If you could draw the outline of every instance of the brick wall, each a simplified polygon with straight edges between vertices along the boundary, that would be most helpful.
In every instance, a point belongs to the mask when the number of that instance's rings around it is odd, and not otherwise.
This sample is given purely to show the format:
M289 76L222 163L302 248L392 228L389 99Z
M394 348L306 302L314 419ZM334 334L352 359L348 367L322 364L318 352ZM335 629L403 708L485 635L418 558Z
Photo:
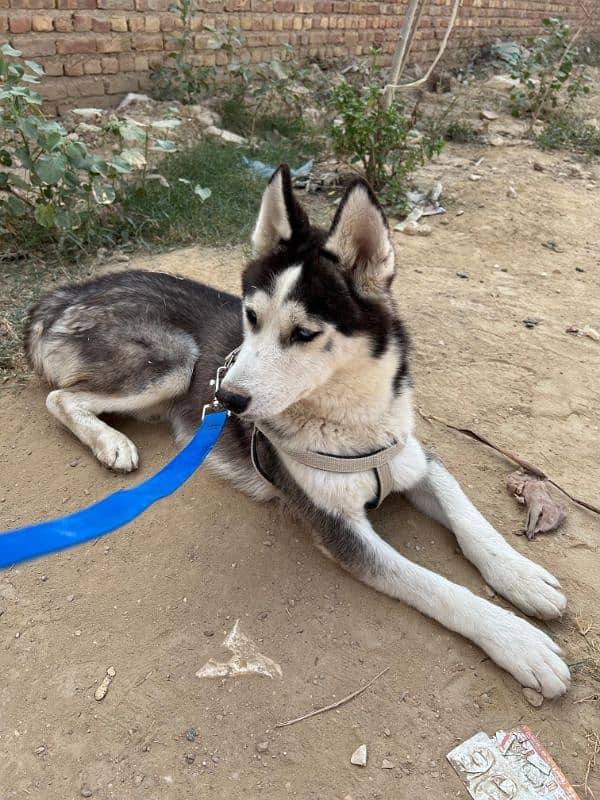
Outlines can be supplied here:
M167 11L170 0L0 0L0 41L7 41L31 58L43 64L49 77L44 82L44 95L51 110L61 111L79 105L114 106L126 92L149 89L148 68L163 61L167 52L173 49L179 19ZM209 37L202 26L239 26L247 37L247 50L235 56L256 62L267 60L283 43L290 43L305 55L327 57L365 54L374 42L390 55L393 51L405 2L368 2L348 0L205 0L193 21L195 53L199 64L222 66L228 61L225 53L206 48ZM572 23L585 22L587 34L600 36L600 16L596 9L591 23L578 0L463 0L457 26L452 35L450 50L458 57L470 48L502 36L524 37L542 31L541 18L550 15L562 15ZM426 66L443 34L450 10L451 0L431 0L424 13L411 59Z

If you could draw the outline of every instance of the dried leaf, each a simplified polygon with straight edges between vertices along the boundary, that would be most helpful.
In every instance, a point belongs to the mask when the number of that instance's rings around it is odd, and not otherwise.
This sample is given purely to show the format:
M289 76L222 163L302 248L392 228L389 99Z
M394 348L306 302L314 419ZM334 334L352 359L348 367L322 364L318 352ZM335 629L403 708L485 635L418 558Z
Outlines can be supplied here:
M526 505L528 512L524 532L529 540L534 539L538 533L546 533L557 529L566 520L566 509L555 500L550 493L548 481L520 471L511 474L507 480L507 487L520 503Z

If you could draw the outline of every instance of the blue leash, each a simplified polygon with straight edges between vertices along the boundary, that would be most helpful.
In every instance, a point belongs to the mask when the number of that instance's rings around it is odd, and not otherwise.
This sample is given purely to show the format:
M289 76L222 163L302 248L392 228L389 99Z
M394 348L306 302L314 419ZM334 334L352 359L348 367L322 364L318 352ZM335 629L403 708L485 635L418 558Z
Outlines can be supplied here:
M117 491L97 503L65 517L0 533L0 568L8 567L30 559L71 547L111 532L131 521L157 501L173 493L186 481L203 462L214 446L227 420L227 411L207 414L200 427L189 444L156 474L135 487Z

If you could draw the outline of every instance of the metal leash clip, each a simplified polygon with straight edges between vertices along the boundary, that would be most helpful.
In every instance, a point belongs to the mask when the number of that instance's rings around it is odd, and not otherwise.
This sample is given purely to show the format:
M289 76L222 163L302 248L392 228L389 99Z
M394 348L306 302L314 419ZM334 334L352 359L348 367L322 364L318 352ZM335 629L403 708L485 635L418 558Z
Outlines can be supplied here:
M227 371L234 363L241 348L241 345L228 354L225 359L223 364L217 369L215 377L209 381L209 385L214 388L214 397L211 403L205 404L202 409L201 421L204 421L206 415L208 414L226 411L228 418L231 414L218 400L216 396L222 381Z

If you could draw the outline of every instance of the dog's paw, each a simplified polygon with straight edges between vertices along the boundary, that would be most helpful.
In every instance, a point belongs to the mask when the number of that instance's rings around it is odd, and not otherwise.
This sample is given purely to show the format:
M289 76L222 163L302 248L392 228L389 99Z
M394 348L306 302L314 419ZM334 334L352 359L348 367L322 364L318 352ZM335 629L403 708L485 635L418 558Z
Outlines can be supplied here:
M103 465L112 470L117 472L126 473L130 472L138 468L139 460L137 448L125 435L117 431L110 431L101 435L93 449L94 455Z
M500 666L512 675L524 687L533 689L542 693L546 698L557 698L566 692L570 683L570 673L568 667L562 658L559 646L547 635L526 621L507 611L496 607L496 611L489 620L485 631L478 641L482 649Z
M494 564L487 578L488 583L501 595L526 614L546 620L550 620L562 616L567 606L567 601L556 578L544 568L521 556L498 561Z

